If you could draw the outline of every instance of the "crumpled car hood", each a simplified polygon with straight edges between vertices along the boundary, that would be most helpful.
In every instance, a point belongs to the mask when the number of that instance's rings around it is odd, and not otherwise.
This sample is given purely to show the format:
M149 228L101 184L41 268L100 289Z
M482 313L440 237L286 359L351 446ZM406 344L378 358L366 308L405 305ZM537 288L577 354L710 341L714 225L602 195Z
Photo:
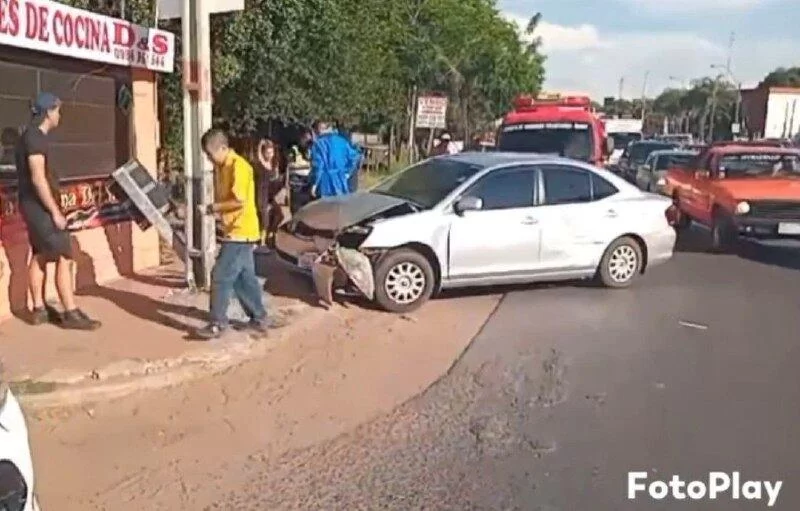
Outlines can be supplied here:
M361 222L388 210L407 203L407 201L399 198L367 192L358 192L354 194L320 199L307 205L295 213L291 221L293 230L300 222L313 229L327 231L338 231Z

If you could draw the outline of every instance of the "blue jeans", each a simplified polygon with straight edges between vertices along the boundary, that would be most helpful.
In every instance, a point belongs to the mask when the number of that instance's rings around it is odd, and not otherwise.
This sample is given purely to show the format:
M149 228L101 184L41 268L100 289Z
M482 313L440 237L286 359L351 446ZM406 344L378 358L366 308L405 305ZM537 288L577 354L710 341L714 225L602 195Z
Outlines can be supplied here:
M212 271L211 283L210 315L211 322L223 328L228 326L227 310L232 294L236 296L245 312L251 320L262 321L266 319L267 315L262 296L262 289L255 273L254 252L255 245L250 243L234 242L222 242L215 264Z

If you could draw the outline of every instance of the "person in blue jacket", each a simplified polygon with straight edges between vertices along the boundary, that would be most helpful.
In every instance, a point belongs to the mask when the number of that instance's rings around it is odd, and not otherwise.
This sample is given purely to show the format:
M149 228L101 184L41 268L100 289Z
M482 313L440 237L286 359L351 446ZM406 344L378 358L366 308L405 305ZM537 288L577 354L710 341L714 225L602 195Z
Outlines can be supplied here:
M361 154L347 139L323 122L317 122L314 127L316 137L310 150L311 164L310 178L312 197L319 198L343 195L351 193L350 182L351 175L356 171L360 163Z

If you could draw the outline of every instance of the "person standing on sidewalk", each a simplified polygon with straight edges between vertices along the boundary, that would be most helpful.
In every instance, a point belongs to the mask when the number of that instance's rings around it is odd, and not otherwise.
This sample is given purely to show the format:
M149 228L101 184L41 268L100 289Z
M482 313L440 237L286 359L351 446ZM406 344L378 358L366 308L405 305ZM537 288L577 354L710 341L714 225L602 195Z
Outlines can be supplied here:
M64 328L79 330L95 330L101 326L100 322L92 319L77 307L73 287L71 269L73 259L71 238L67 228L67 221L60 205L59 179L49 155L50 132L59 125L61 102L54 94L43 92L36 99L32 107L33 118L18 142L15 155L18 178L18 202L21 215L27 228L32 254L28 269L28 282L33 304L30 322L35 325L53 322ZM46 265L53 262L56 266L55 276L57 292L64 309L63 315L45 304L45 287Z
M312 186L311 191L312 197L319 198L345 195L351 192L349 182L351 175L356 169L360 161L360 154L347 139L323 122L316 122L314 128L316 136L311 147L311 169L309 180Z
M201 137L202 148L215 167L215 202L205 208L201 204L202 213L220 216L224 235L211 276L210 323L195 333L201 339L214 339L222 336L229 326L227 311L232 295L236 296L250 320L246 327L256 333L265 334L268 328L267 313L263 302L262 289L255 272L254 251L261 238L258 211L256 205L256 190L253 167L246 160L230 148L226 133L217 129L211 129Z
M285 179L281 176L278 148L277 144L269 139L264 139L259 143L257 151L259 164L256 172L257 208L259 212L262 235L262 244L273 245L276 231L283 221L283 213L277 199L284 186Z

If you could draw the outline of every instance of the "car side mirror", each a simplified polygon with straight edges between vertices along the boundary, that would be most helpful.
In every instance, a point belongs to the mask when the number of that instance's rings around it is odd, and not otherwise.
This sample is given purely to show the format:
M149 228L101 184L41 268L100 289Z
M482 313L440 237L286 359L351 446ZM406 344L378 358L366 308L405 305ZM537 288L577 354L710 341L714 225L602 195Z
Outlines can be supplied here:
M615 144L613 138L609 137L606 137L605 143L607 155L608 153L609 155L613 153L615 149Z
M648 173L650 170L650 166L647 164L643 164L639 166L639 171L641 172Z
M706 179L710 178L710 172L706 170L699 170L701 171L696 171L694 174L695 179Z
M471 196L467 196L459 199L454 205L454 210L457 215L462 215L468 211L474 211L481 210L483 206L483 202L481 198Z

